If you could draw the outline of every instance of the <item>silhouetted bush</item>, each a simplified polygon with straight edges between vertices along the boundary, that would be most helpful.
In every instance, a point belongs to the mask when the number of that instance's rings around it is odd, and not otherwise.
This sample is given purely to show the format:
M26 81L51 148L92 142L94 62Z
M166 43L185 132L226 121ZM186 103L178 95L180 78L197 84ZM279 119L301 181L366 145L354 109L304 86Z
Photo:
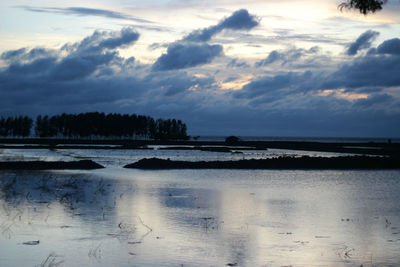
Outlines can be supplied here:
M235 136L230 136L225 139L225 144L228 145L237 145L241 140L241 139Z

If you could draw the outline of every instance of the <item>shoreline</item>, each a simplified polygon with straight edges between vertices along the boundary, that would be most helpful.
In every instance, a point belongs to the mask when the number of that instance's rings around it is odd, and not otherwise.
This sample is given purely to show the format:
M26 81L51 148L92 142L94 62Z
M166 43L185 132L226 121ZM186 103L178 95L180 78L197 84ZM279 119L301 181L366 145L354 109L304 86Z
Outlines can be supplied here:
M244 148L253 150L282 149L307 151L328 152L377 155L400 156L400 143L378 143L374 142L360 143L350 143L334 142L336 143L320 142L292 141L239 141L233 144L228 144L222 141L195 141L189 140L185 141L151 140L130 140L126 139L116 140L96 140L74 139L45 139L30 138L26 139L0 139L0 149L150 149L154 149L148 146L171 146L171 148L160 148L163 149L191 150L207 150L213 152L230 152Z
M62 161L12 161L0 162L0 170L89 170L105 168L105 167L91 160L81 160L79 161L68 161L70 162Z
M148 170L192 169L241 169L252 170L263 169L286 170L400 170L400 157L350 156L328 157L317 157L304 156L300 157L280 157L265 159L249 159L225 161L183 161L155 158L143 158L136 162L122 166L122 168ZM91 160L81 160L77 161L10 161L0 162L0 170L88 170L101 169L105 167Z

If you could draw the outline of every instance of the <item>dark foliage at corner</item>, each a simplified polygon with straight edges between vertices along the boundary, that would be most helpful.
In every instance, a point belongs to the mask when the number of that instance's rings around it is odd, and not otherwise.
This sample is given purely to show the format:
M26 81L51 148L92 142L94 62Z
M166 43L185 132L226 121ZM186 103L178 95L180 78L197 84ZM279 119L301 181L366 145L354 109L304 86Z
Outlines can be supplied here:
M386 0L347 0L347 1L340 4L339 7L340 10L344 9L355 9L361 11L359 12L365 15L369 13L373 13L382 9L382 5L383 5L388 1Z

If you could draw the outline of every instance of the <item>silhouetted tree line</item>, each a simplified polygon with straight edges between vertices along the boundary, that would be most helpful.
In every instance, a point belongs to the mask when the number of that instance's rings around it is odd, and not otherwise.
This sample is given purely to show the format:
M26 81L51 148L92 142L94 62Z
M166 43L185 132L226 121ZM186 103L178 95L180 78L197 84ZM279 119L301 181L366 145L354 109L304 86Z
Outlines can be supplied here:
M148 139L169 140L188 139L186 124L180 120L172 119L153 119L152 117L133 114L108 114L96 112L91 113L69 114L65 114L50 116L37 116L34 129L34 134L39 137L78 138L141 138ZM0 136L5 137L25 137L30 136L33 124L33 120L26 116L0 118Z
M187 127L181 120L169 119L166 120L162 119L154 120L152 117L134 114L130 115L126 114L107 114L96 112L91 113L69 114L64 113L60 115L51 116L43 116L39 115L36 120L35 129L36 136L45 137L53 137L86 138L91 137L120 138L139 138L162 139L187 139Z
M0 136L5 137L9 136L14 137L26 137L30 135L30 132L33 124L33 120L30 118L26 116L20 116L16 117L0 118Z

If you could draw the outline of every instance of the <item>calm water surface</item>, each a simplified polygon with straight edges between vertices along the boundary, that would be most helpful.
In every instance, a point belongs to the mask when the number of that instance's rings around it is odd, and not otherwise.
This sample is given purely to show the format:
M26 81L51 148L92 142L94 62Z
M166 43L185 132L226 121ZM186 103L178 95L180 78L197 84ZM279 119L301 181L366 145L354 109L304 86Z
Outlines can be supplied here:
M109 168L93 171L14 172L0 172L0 266L230 266L320 266L400 266L400 171L297 171L243 170L190 170L146 171L122 169L117 163L109 163ZM97 157L112 162L113 155L101 155L99 151Z

